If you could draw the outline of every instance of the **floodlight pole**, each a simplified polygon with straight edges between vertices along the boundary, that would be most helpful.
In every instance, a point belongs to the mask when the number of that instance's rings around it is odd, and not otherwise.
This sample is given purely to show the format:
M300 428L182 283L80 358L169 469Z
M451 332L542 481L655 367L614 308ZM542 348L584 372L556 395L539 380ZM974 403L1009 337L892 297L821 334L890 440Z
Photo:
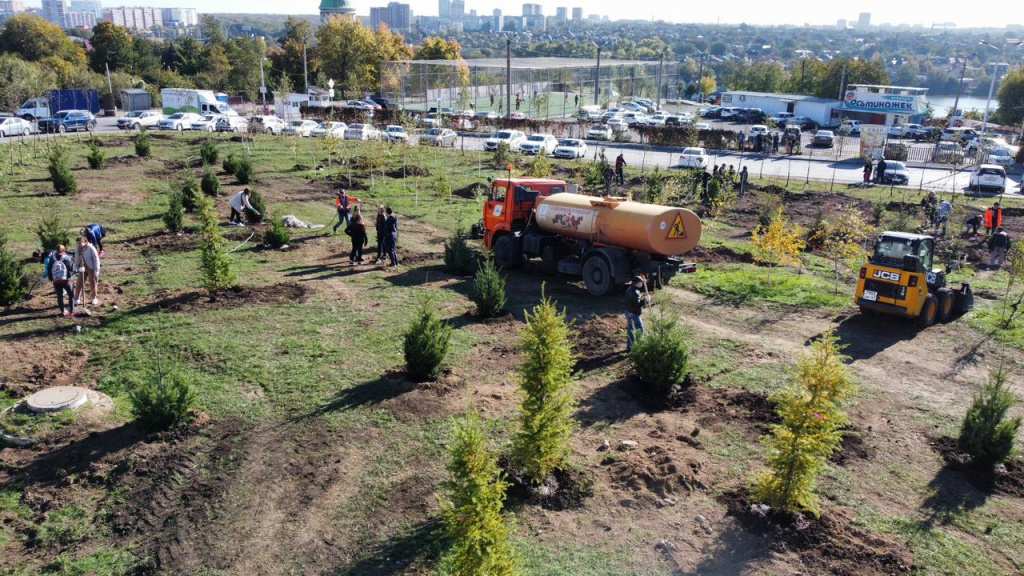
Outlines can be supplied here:
M660 56L659 61L657 76L657 89L656 106L659 110L661 107L662 83L663 74L664 53L663 51Z
M594 105L599 105L600 87L600 74L601 52L602 48L599 44L597 47L597 54L595 72L595 76L594 80L595 86Z
M506 40L506 119L511 119L511 95L512 91L511 84L512 80L511 67L511 37L507 35Z

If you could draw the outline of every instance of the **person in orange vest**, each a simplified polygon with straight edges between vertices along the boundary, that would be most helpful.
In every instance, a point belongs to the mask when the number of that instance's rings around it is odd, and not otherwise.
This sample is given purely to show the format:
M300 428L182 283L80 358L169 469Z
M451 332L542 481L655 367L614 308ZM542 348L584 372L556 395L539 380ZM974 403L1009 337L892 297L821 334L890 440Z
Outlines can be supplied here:
M352 205L358 203L359 199L353 196L348 195L346 190L342 189L337 192L335 201L338 217L338 221L333 228L333 233L336 233L338 228L343 225L347 228L350 222L349 216Z
M1003 226L1003 211L999 202L995 202L994 205L986 210L984 216L984 226L986 230L986 236L991 236L995 230Z

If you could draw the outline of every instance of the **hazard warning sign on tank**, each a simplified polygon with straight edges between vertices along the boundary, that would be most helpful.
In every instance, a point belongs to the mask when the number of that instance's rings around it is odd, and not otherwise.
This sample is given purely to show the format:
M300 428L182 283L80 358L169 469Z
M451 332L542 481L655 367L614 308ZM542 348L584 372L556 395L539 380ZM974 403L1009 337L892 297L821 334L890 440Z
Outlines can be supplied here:
M672 226L667 235L667 239L686 239L686 232L682 214L677 214Z

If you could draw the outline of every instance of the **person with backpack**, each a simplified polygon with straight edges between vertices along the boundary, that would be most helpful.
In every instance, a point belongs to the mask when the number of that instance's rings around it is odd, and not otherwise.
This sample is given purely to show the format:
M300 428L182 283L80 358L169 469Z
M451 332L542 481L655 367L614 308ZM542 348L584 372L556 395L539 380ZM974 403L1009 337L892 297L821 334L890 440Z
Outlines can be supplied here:
M103 255L104 251L102 242L106 235L106 230L101 225L93 223L88 225L82 230L82 234L88 238L91 244L93 244L101 256Z
M1000 226L995 233L988 239L988 247L990 251L990 267L998 269L1004 264L1011 245L1010 239L1006 231Z
M644 326L642 318L642 314L643 308L647 306L649 302L649 296L644 278L640 275L635 275L632 280L625 296L627 328L627 353L631 351L636 338L644 333Z
M363 262L362 252L368 241L365 225L363 224L362 217L357 206L353 211L351 220L346 228L345 233L351 238L352 246L350 253L350 263L354 265Z
M100 273L100 256L95 247L89 242L87 236L80 236L75 258L75 266L79 275L79 281L76 287L76 300L81 305L86 298L86 286L88 286L92 296L91 302L93 306L98 305L98 281Z
M399 261L397 253L398 227L398 222L397 217L393 212L392 208L389 206L385 208L386 216L385 228L386 248L389 259L389 266L394 267L399 266Z
M341 189L336 195L335 203L337 211L338 221L333 228L333 233L336 233L338 228L344 224L346 227L346 231L350 221L349 214L351 201L345 189Z
M57 298L60 317L69 317L74 315L75 296L72 286L72 280L74 273L74 261L67 252L65 245L59 245L56 251L50 254L47 259L47 266L46 271L48 279L52 282ZM65 294L67 298L67 305L65 311Z

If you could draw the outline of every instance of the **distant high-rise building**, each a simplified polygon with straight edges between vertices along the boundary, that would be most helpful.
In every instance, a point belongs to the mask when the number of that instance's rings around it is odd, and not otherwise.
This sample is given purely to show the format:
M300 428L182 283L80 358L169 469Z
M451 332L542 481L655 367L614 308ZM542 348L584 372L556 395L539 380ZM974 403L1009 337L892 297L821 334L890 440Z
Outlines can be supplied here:
M63 28L66 26L65 18L66 14L69 10L67 0L42 0L42 6L41 10L43 18Z
M845 19L838 19L836 22L836 28L840 30L845 30L847 27L847 20Z
M102 18L102 7L99 0L70 0L70 10L77 12L90 12L94 14L96 18Z
M134 30L142 31L163 27L162 9L149 7L115 7L104 10L104 20L119 26Z
M871 27L871 13L863 12L859 14L857 25L859 29L864 29Z
M167 27L192 27L198 25L198 17L196 9L192 8L161 8L163 24Z
M526 31L542 31L546 29L546 21L543 15L542 5L534 3L524 3L522 8L523 26Z
M501 32L503 29L502 14L502 10L498 9L494 9L492 15L492 32Z
M568 7L556 7L556 13L555 18L558 23L563 23L567 22L568 18Z
M575 22L579 22L583 20L583 9L580 7L574 7L572 10L572 20Z
M464 0L452 0L450 7L450 20L457 22L463 21L465 14L465 4Z
M336 16L348 18L354 18L355 14L355 10L349 4L347 0L321 0L319 7L321 22L325 22L331 18Z
M439 12L439 18L442 20L450 20L451 0L439 0L438 8Z
M382 24L395 31L408 32L411 30L411 22L412 18L410 5L396 2L390 2L386 7L372 7L370 10L370 27L375 30L379 28Z
M90 29L96 26L97 22L97 18L95 13L91 11L81 11L71 10L65 13L65 27L71 29L75 28L84 29Z
M3 20L20 12L23 12L25 8L21 0L0 0L0 20Z

